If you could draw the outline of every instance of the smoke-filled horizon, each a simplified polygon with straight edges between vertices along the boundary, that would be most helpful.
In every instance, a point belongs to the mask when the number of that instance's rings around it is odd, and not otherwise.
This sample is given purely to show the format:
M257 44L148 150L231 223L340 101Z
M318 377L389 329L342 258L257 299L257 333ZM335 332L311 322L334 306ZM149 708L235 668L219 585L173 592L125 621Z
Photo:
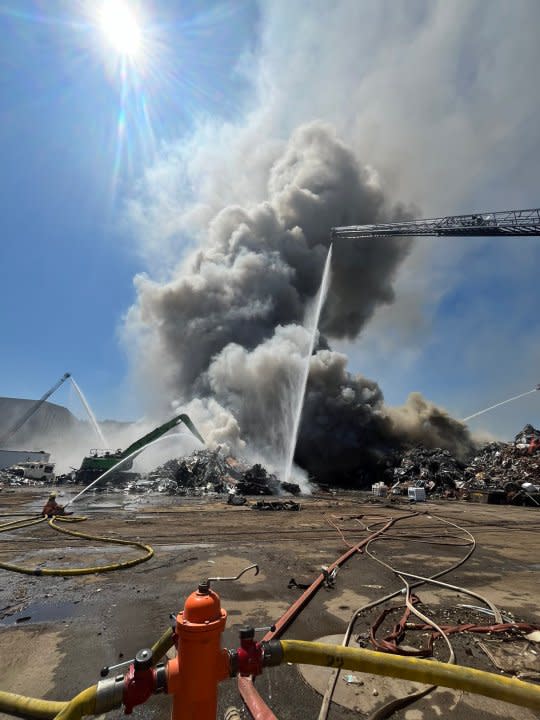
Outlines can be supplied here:
M136 277L136 301L126 317L124 336L133 367L134 387L161 418L173 401L190 408L208 438L232 447L280 455L286 432L309 339L302 325L308 305L318 290L331 226L509 207L535 207L538 144L537 97L531 93L539 57L535 25L540 9L532 0L505 2L422 0L417 4L380 0L292 3L262 0L256 41L239 61L239 74L253 88L248 100L238 103L234 119L206 118L189 134L168 145L141 181L128 206L128 216L149 275ZM414 391L422 390L462 418L500 392L515 395L526 376L533 386L540 349L534 311L537 285L534 270L539 247L531 241L525 252L511 240L455 238L451 242L401 239L342 243L334 248L332 283L320 325L320 339L312 363L296 458L306 467L354 476L354 466L369 464L365 453L380 455L404 442L425 442L465 452L472 445L465 426ZM395 404L406 403L398 408L387 407L384 389ZM535 418L516 414L517 426Z
M289 364L303 363L302 317L318 286L329 225L411 215L425 217L538 207L539 97L534 91L540 58L538 0L346 0L298 2L267 0L183 2L136 0L143 41L139 55L125 62L96 40L101 32L80 3L50 0L39 17L0 12L11 71L5 93L16 100L0 118L0 139L3 143L3 314L2 395L37 398L66 366L73 370L98 417L142 418L155 426L172 414L171 402L196 404L212 435L245 442L252 407L225 388L223 364L235 348L248 368L273 346L291 346ZM403 405L414 390L461 419L536 384L540 360L539 287L540 244L536 238L422 238L378 256L383 273L343 272L339 264L359 260L348 251L334 259L340 282L323 315L319 347L346 355L345 371L374 380L384 393L384 405ZM539 426L540 395L531 394L473 419L475 433L506 441L527 423ZM259 435L264 446L286 433L286 422ZM34 339L36 327L48 336L39 353ZM275 246L265 255L258 246L268 238ZM229 292L231 309L218 332ZM57 90L68 77L69 99ZM200 304L200 317L190 309L190 301ZM306 140L319 127L321 141Z
M249 205L227 205L209 220L201 245L184 259L167 282L159 283L142 276L136 279L137 302L128 316L127 329L137 344L138 381L150 384L155 407L166 413L172 401L191 413L210 443L223 445L232 452L244 451L278 467L284 458L309 339L303 324L310 303L317 294L333 226L409 219L412 211L391 197L374 170L361 162L330 126L319 121L300 126L268 166L266 199ZM342 240L334 244L331 284L321 318L318 348L312 359L297 452L304 468L317 477L359 478L364 467L389 450L411 443L448 447L461 456L471 450L472 441L464 425L415 393L402 408L387 408L377 382L347 372L347 357L331 348L332 340L357 339L379 306L393 304L395 275L412 248L413 239L400 237L360 241Z

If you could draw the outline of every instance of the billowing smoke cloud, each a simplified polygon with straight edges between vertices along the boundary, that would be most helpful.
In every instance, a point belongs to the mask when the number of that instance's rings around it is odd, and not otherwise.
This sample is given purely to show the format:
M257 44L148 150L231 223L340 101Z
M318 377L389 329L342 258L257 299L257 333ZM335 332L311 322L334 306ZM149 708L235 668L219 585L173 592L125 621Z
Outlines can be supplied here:
M360 375L353 375L347 371L347 356L328 350L321 350L311 358L309 391L304 405L302 426L296 455L298 462L314 476L323 479L354 484L371 481L380 469L379 464L392 452L410 444L422 444L426 446L447 448L463 459L471 452L473 446L468 431L463 423L450 417L446 411L425 399L418 393L411 393L405 405L395 408L385 405L381 390L377 383Z
M226 206L211 220L203 246L184 260L168 282L160 284L140 276L136 281L138 301L128 316L128 329L138 338L139 372L153 382L154 396L169 406L172 399L186 407L202 425L211 441L258 454L279 466L292 430L291 420L310 338L302 325L306 312L318 289L333 226L410 218L410 211L391 200L373 169L364 166L328 126L316 121L299 127L268 169L266 200L247 206ZM397 270L411 249L412 239L395 237L379 240L335 242L331 285L321 322L318 350L311 360L310 376L297 455L311 473L351 479L368 460L409 441L443 445L464 451L471 445L465 427L416 395L402 409L386 409L378 384L347 372L345 355L330 350L331 339L356 338L379 306L393 303L393 284Z

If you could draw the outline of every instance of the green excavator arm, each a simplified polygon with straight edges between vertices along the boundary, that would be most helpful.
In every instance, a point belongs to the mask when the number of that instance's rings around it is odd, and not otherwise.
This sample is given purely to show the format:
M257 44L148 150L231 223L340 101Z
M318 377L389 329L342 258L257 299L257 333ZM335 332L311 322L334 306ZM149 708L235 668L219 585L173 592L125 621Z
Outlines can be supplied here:
M86 456L83 460L80 468L77 472L77 479L81 482L89 482L94 480L98 476L110 469L123 459L138 451L141 452L148 444L162 436L173 428L183 423L188 429L200 442L204 444L204 440L187 414L180 414L138 439L123 451L109 452L104 455L94 455ZM132 465L133 459L127 460L122 465L122 470L129 470Z
M180 414L162 425L156 428L144 436L133 443L121 453L126 457L135 451L144 447L151 442L157 439L179 424L183 423L198 440L204 444L204 440L187 414Z

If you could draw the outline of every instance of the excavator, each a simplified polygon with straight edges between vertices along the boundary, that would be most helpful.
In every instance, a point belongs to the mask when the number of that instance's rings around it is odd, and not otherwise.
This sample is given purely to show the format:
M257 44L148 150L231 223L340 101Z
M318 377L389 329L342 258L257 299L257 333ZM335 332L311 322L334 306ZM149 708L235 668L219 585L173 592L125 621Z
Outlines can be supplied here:
M204 440L187 414L179 414L137 440L124 450L106 451L92 450L88 456L84 457L81 466L77 471L75 479L77 483L90 483L123 460L125 460L121 467L122 471L131 469L137 450L142 451L147 445L156 440L178 425L183 423L200 442L204 444ZM126 459L131 455L134 455L130 459Z

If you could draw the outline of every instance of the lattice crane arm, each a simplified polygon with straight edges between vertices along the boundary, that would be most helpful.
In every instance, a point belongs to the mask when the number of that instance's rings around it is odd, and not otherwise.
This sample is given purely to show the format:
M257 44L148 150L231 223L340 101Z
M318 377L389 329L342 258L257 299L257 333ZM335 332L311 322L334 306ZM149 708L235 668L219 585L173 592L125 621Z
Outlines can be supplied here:
M535 209L500 211L441 217L403 222L387 223L341 227L336 227L331 230L332 239L344 238L355 239L365 237L404 236L501 236L510 235L535 236L540 235L540 208Z
M66 372L39 400L34 402L29 408L16 422L7 432L0 437L0 446L6 444L10 439L39 409L45 402L71 375L69 372Z

